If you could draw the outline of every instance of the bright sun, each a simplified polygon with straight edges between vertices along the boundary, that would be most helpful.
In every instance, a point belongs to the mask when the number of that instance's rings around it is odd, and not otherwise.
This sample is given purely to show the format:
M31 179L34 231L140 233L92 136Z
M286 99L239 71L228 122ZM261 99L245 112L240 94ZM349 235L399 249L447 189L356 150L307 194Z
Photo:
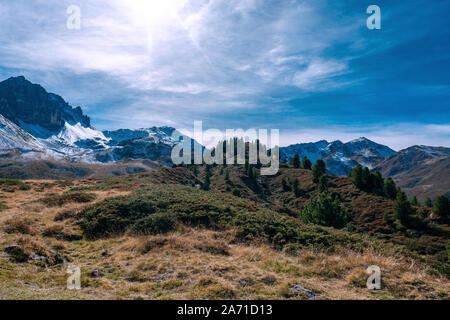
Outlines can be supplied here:
M124 2L126 7L128 7L132 16L134 23L141 25L145 25L153 28L165 23L177 16L178 9L183 5L183 1L177 0L125 0Z

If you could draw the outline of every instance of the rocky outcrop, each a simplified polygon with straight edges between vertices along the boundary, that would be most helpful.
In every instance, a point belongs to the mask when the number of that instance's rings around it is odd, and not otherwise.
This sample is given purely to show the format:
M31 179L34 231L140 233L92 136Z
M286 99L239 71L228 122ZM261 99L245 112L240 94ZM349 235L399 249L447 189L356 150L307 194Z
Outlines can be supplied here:
M64 126L65 122L76 123L81 123L83 126L90 127L90 118L84 115L80 107L73 108L59 96L48 92L40 85L31 83L22 76L10 78L4 81L0 82L0 114L18 125L24 123L38 125L50 131L56 132Z

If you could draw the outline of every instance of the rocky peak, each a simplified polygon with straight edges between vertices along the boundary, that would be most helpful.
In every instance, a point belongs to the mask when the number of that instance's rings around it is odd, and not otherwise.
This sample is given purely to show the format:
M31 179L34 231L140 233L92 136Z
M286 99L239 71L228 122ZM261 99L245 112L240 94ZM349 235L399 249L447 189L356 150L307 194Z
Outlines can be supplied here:
M19 125L23 122L29 124L38 125L50 131L57 131L64 127L64 122L79 123L86 127L90 127L90 119L84 115L80 107L74 108L67 103L63 98L55 94L49 93L40 85L32 83L22 76L12 77L4 81L0 82L0 114Z

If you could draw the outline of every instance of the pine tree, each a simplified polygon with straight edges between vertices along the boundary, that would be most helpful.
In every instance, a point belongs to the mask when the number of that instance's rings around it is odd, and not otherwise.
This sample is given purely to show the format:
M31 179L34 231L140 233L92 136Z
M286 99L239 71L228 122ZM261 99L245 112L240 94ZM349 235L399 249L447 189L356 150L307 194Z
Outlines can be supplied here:
M397 188L395 182L391 179L393 178L387 178L384 184L383 190L385 195L389 198L391 199L395 199L397 195Z
M372 189L372 175L368 167L364 167L364 168L362 172L362 185L364 190L369 191Z
M292 185L292 192L296 195L294 196L298 196L300 192L299 182L298 178L295 178L295 179Z
M294 168L300 168L300 159L298 154L295 154L293 160L293 164Z
M254 172L252 166L250 166L252 165L248 166L247 173L247 175L249 179L253 179L254 178L253 174Z
M311 170L312 164L310 160L305 156L304 156L302 160L302 168L307 170Z
M225 178L224 176L225 181L228 181L226 182L230 181L229 171L227 169L225 172Z
M312 169L313 178L313 182L316 183L318 183L321 176L325 174L326 170L326 166L324 161L322 159L318 159L320 160L317 160Z
M416 196L414 196L411 201L412 202L410 202L412 206L420 206L420 205L418 201Z
M343 209L339 200L328 193L325 192L320 194L316 197L310 200L303 209L300 214L300 218L305 222L338 228L342 228L346 225L348 218L347 213Z
M431 208L433 206L432 199L428 197L427 197L424 202L425 207Z
M326 175L322 175L319 179L318 188L320 193L325 192L328 190L328 180Z
M400 190L397 191L396 199L394 200L393 209L395 216L400 220L403 225L407 224L409 220L409 216L411 212L411 207L409 201L408 201L405 193Z
M362 178L362 171L363 173L362 166L359 164L352 169L351 174L351 180L354 186L359 189L362 189L363 185Z
M382 192L384 183L384 180L381 173L378 171L377 171L373 174L372 178L373 188L376 189L377 192Z
M440 217L448 217L450 214L450 209L449 200L446 196L442 195L438 196L437 196L434 202L433 211L433 213Z
M209 188L211 182L210 181L211 174L210 169L210 168L207 164L205 167L205 184L206 188Z
M283 176L282 181L282 188L284 192L285 190L285 192L289 190L290 189L289 186L288 182L285 176L284 178Z

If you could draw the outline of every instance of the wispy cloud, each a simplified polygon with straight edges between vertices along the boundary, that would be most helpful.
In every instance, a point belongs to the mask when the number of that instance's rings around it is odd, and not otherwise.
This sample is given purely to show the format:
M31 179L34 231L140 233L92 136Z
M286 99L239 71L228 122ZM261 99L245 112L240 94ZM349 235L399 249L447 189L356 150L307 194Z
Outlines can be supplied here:
M374 125L387 119L391 122L414 123L414 113L404 116L398 106L413 102L412 110L418 110L425 96L432 105L426 109L429 115L416 113L424 123L440 125L450 123L449 117L443 116L443 101L428 97L444 96L450 80L430 74L423 83L415 77L439 62L442 66L444 54L421 54L420 60L404 59L404 54L411 55L409 46L416 38L436 33L443 22L433 15L442 8L437 4L420 12L421 18L427 18L432 24L413 33L403 32L416 23L409 9L404 14L398 5L380 3L383 10L383 29L377 33L365 29L365 9L359 1L324 1L206 0L98 0L46 0L18 0L0 4L0 77L22 74L52 91L58 93L75 105L81 104L93 118L93 123L101 128L147 126L164 124L182 127L191 126L194 119L203 120L210 126L224 127L273 127L289 132L311 117L310 128L323 129L321 122L355 128L363 115L367 124ZM67 7L73 4L80 6L82 14L81 30L66 29ZM402 76L420 67L424 68L406 78Z

